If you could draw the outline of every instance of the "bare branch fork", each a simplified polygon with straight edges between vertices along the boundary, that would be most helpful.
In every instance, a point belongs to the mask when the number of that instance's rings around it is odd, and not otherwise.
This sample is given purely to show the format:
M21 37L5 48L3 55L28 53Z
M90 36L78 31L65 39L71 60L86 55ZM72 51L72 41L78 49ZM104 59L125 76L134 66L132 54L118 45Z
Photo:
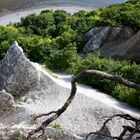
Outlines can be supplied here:
M42 135L45 133L45 129L48 125L54 121L63 113L64 113L72 102L75 96L77 88L76 85L76 83L80 78L88 76L97 77L106 79L115 81L119 83L128 87L135 88L133 89L140 90L140 85L127 80L119 76L115 75L108 74L108 73L96 70L87 70L85 71L84 71L77 75L72 78L71 83L71 92L69 97L62 107L56 111L53 111L49 113L40 115L35 118L35 119L39 118L43 116L46 116L53 115L47 119L37 128L29 133L27 137L28 140L35 134L41 131L42 131L42 132L41 136Z
M138 134L140 134L140 119L137 119L133 117L128 114L118 114L108 117L108 119L106 119L106 120L103 124L103 125L99 131L97 132L91 132L86 136L86 140L87 140L89 136L94 134L95 135L100 135L105 137L112 138L116 140L132 140L133 135L137 133ZM121 133L118 137L116 136L110 136L102 133L102 130L106 127L107 123L110 123L108 122L113 121L111 120L117 117L121 119L124 119L132 122L130 123L133 123L133 127L129 126L121 126L123 127L123 131ZM122 138L127 135L126 134L126 133L129 132L128 136L126 137L128 138Z

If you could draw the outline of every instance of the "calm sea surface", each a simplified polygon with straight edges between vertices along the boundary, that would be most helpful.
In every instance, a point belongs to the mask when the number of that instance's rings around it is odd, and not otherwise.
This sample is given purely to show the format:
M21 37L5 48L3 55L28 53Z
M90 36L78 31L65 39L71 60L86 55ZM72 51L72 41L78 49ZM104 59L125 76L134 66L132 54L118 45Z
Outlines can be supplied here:
M94 7L94 8L97 7L101 7L112 4L122 3L126 1L127 0L38 0L38 2L54 3L57 2L58 3L62 3L75 4L83 6Z

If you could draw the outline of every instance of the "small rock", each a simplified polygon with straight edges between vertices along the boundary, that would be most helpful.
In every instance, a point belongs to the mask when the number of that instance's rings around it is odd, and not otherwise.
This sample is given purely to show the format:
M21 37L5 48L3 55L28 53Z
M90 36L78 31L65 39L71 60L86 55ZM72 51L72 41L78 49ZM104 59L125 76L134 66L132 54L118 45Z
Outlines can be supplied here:
M12 107L13 109L14 99L12 95L8 93L3 90L4 91L0 91L0 114L3 114L4 111L8 111L12 109Z
M104 136L98 135L96 135L92 134L91 136L90 134L87 140L113 140L113 138L109 138ZM108 128L106 126L100 133L110 136L111 136L111 134Z

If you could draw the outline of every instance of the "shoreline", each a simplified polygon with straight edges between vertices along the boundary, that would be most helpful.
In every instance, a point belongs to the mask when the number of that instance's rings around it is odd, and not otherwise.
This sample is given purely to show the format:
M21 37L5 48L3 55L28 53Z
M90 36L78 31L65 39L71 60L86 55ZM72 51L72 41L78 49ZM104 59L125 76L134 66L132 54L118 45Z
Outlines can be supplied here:
M23 17L27 16L27 15L35 13L38 14L42 11L45 10L53 10L53 11L57 10L61 9L59 10L64 10L71 14L75 14L74 13L79 11L82 10L89 11L95 9L97 8L95 8L84 6L73 4L65 4L67 3L61 4L63 3L59 4L53 3L51 4L44 4L43 6L43 4L32 6L31 6L21 9L13 11L6 12L2 14L0 14L0 24L1 26L5 26L9 24L10 23L20 22L20 19Z
M34 10L43 8L47 8L60 7L60 8L65 7L72 7L84 9L88 11L98 8L98 7L87 6L80 4L82 5L77 4L67 3L66 2L62 3L56 3L58 2L54 3L42 3L33 5L29 5L25 7L17 9L13 10L15 9L3 12L0 12L0 17L2 17L6 15L13 14L18 12L22 12Z

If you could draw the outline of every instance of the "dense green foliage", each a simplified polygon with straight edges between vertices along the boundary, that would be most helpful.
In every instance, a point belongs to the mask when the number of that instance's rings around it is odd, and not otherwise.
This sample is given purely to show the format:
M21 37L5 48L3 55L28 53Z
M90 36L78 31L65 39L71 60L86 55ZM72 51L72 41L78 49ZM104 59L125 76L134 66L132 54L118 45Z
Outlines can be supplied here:
M110 6L102 10L104 11L101 13L102 20L103 19L102 21L104 21L108 24L115 26L124 25L129 26L133 28L140 29L140 0L131 0L126 3L122 5L121 6L117 5ZM100 24L100 21L99 22Z
M94 26L103 25L119 26L126 25L131 27L137 30L140 29L140 0L133 0L126 3L119 5L115 5L109 6L105 8L94 10L89 12L81 11L72 15L62 10L58 10L54 12L48 10L44 11L38 15L33 14L21 19L21 22L14 25L10 25L6 27L0 27L0 58L1 60L4 56L8 47L16 40L18 41L20 46L24 49L25 54L33 61L45 64L45 65L52 70L58 70L77 74L79 72L86 69L95 69L108 72L108 73L121 75L121 76L137 83L140 83L140 66L134 63L130 63L126 61L115 61L110 58L103 58L99 55L91 54L84 58L80 57L78 53L83 47L86 42L84 35L84 33ZM140 106L140 96L139 92L132 89L127 88L114 82L107 80L96 78L92 78L88 77L81 80L81 82L98 88L103 90L122 101L128 102L130 105Z
M122 77L130 80L131 81L138 83L140 83L140 65L134 64L136 63L131 63L127 61L115 61L110 58L103 58L99 55L91 54L85 58L81 58L81 60L74 63L72 63L71 67L72 73L74 73L76 74L84 70L88 69L92 69L104 71L111 74L118 75L122 76ZM115 82L109 80L98 78L85 77L87 78L81 78L80 82L95 87L104 91L115 97L120 100L128 103L132 105L140 107L140 91L137 91L133 89L120 85Z

